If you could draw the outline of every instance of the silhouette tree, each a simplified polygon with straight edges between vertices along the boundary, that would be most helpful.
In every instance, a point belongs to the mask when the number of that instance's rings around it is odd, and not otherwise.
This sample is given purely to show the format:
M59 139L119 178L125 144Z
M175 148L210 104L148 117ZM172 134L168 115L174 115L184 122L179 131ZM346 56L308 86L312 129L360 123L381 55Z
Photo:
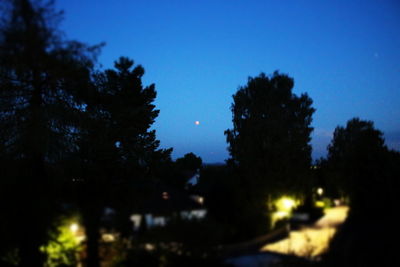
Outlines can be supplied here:
M293 79L286 75L275 72L270 78L262 73L257 77L248 79L247 85L240 87L234 96L231 108L233 115L233 128L225 131L231 157L229 162L238 167L240 175L243 177L242 186L250 207L248 210L253 210L256 215L264 212L267 195L272 196L282 193L296 192L305 187L306 183L305 175L309 168L311 161L310 135L313 129L310 125L315 109L311 107L312 101L307 94L303 94L299 97L291 92L294 85Z
M300 174L309 168L311 157L310 135L313 129L310 125L312 120L312 115L315 110L311 107L312 101L306 93L298 97L291 92L294 84L293 79L276 71L271 77L261 74L257 77L249 79L246 86L239 88L238 92L233 96L234 102L231 108L233 115L233 129L225 132L229 146L229 151L232 159L245 173L254 177L254 182L263 184L267 183L271 189L287 190L293 185L297 185L295 180Z
M384 165L385 155L388 151L387 147L385 146L382 132L374 128L373 122L360 120L359 118L355 118L348 121L346 127L339 126L335 129L333 138L331 143L328 147L328 164L337 174L336 182L340 189L348 194L351 200L352 212L357 212L366 207L365 202L371 197L371 193L376 190L372 190L383 183L374 179L380 179L380 174ZM376 199L371 202L376 203Z
M374 128L373 122L355 118L348 121L346 127L337 126L332 141L328 148L329 152L326 164L331 179L335 181L338 187L348 195L350 200L350 211L346 221L331 243L331 248L326 259L328 266L392 266L396 260L395 254L397 250L386 238L399 232L396 222L392 219L396 216L396 199L399 193L398 179L400 172L400 153L390 150L385 146L382 132Z
M231 166L223 165L209 165L202 168L199 182L196 187L200 194L204 197L208 212L208 216L220 224L220 234L223 235L224 243L235 243L246 240L251 236L258 233L252 233L252 227L254 223L249 222L249 214L246 205L242 202L248 202L242 197L243 190L239 176L235 174L235 170Z
M127 58L121 57L115 64L115 70L109 69L94 75L94 84L87 100L80 127L79 151L77 156L80 167L77 175L82 179L79 196L83 219L87 231L88 258L87 262L88 266L99 266L98 250L99 230L101 216L106 205L114 205L121 217L128 223L129 213L133 200L130 196L132 192L133 181L149 177L150 169L161 161L170 159L170 150L159 150L159 142L155 136L155 131L149 129L159 112L152 103L156 97L156 93L154 84L143 88L141 80L145 70L139 65L133 68L134 62Z
M183 189L191 177L192 178L197 172L201 170L202 166L202 161L201 157L196 156L194 153L188 153L183 156L184 157L178 158L176 159L175 164L176 171L175 178L176 182L174 183Z
M191 171L195 171L201 168L202 164L202 159L194 154L195 153L187 153L182 157L177 159L176 162L180 169L185 170Z
M64 40L55 28L60 15L54 11L52 3L25 0L3 1L2 9L8 12L2 13L0 35L0 122L1 158L7 158L9 164L5 165L7 176L2 178L3 187L6 194L1 202L8 201L10 211L8 219L18 230L13 237L19 250L20 266L42 266L43 258L39 251L39 246L44 243L48 226L55 211L58 197L56 190L60 183L52 173L62 160L73 149L75 116L79 110L80 104L76 97L82 88L86 87L89 80L89 75L96 53L96 47L91 48L77 42Z
M158 113L153 104L156 94L154 85L143 87L141 80L145 70L140 66L133 67L133 61L121 57L115 64L116 69L93 74L93 67L99 46L90 47L78 42L64 40L56 28L60 13L56 13L51 2L21 0L9 1L1 6L8 13L2 13L0 41L0 152L2 179L1 198L7 220L1 222L0 229L9 245L1 246L1 253L6 252L10 255L17 251L16 259L21 266L42 266L43 258L38 247L46 242L46 234L59 205L73 198L61 191L65 180L73 184L76 189L84 223L86 227L88 244L88 266L99 266L98 251L99 225L102 212L106 204L114 204L126 221L132 197L129 189L133 180L151 176L154 168L161 163L170 161L171 149L161 150L154 131L149 130ZM25 223L29 218L29 228Z
M202 165L202 159L193 153L188 153L183 156L185 157L178 158L175 162L171 159L167 160L165 156L163 161L158 163L151 168L151 176L155 178L165 184L179 189L184 190L186 186L189 179L192 178L201 167Z

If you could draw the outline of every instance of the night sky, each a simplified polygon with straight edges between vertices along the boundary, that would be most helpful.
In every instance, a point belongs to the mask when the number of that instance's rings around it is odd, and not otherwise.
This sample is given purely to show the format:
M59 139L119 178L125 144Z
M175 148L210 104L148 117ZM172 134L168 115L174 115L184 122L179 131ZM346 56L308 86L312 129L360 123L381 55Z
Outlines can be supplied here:
M248 76L255 76L262 72L269 74L276 70L295 78L294 94L307 92L314 102L315 113L313 123L314 130L312 143L314 159L326 155L326 149L336 125L344 125L351 118L357 116L362 119L373 120L376 127L384 132L387 146L400 151L400 4L398 0L294 1L242 0L156 0L57 0L56 6L65 11L65 18L61 25L67 37L91 44L106 42L98 62L108 69L119 56L128 56L145 67L144 85L155 83L158 94L155 104L161 112L154 125L162 147L174 147L173 158L180 157L189 152L200 155L205 163L223 162L228 156L224 130L232 127L230 107L233 95L239 86L246 84Z

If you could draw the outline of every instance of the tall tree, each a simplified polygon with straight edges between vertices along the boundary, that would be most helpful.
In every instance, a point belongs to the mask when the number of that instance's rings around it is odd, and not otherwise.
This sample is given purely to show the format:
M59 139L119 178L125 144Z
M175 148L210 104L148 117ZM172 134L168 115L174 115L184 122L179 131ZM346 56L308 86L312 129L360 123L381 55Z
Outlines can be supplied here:
M331 184L335 183L350 199L350 209L347 220L333 240L327 258L327 266L392 266L397 259L396 254L397 248L387 240L387 236L394 236L398 235L397 223L392 219L397 215L397 197L399 193L400 161L400 153L388 149L385 144L382 131L376 130L372 121L367 121L355 118L348 121L346 127L339 126L335 129L333 138L328 148L329 152L326 164L332 180Z
M1 156L11 162L5 168L13 167L2 180L6 193L6 199L11 211L9 219L19 229L15 234L19 251L21 266L42 266L42 257L39 252L39 246L43 243L54 209L57 197L54 190L59 181L51 173L53 168L72 150L74 139L74 116L79 109L79 103L75 96L81 89L86 87L94 58L93 50L78 42L65 41L55 27L60 14L55 12L51 3L39 1L32 2L28 0L3 1L4 10L0 32L0 124ZM29 219L29 228L25 223Z
M180 169L194 172L200 169L202 165L202 161L201 157L196 156L194 153L186 153L183 158L178 158L176 161L176 163Z
M381 179L379 174L383 172L385 157L388 151L387 147L385 146L382 132L374 128L373 121L366 121L355 118L348 121L346 127L337 126L335 130L332 141L328 148L328 163L330 168L335 171L336 182L337 186L349 196L351 201L352 212L356 212L366 207L364 202L369 200L374 188L381 185L376 179ZM371 204L377 202L374 199Z
M272 190L290 190L292 186L298 185L296 178L302 173L309 168L311 161L310 135L313 129L310 125L315 109L311 107L312 101L307 94L303 94L299 97L292 93L294 84L293 79L286 75L275 72L270 78L263 73L254 78L250 77L246 86L240 87L233 97L234 102L231 107L233 115L233 128L225 132L229 146L229 152L234 163L238 165L251 180L260 185L266 185Z
M114 205L123 221L128 222L129 215L133 200L131 196L133 188L133 182L150 176L150 169L164 160L170 160L170 150L159 149L159 142L156 138L154 130L149 130L159 112L153 104L156 94L154 84L144 87L141 80L145 70L139 65L134 67L134 62L128 58L122 57L115 63L115 68L96 73L94 77L94 83L86 102L86 107L83 113L80 130L79 149L77 156L80 167L77 174L82 180L80 187L80 205L88 239L88 266L99 266L98 250L99 230L101 216L106 205Z
M243 189L247 199L252 199L259 204L254 209L261 209L258 213L263 212L261 206L265 204L268 195L273 196L280 193L298 192L306 184L305 174L308 170L311 162L311 156L310 135L313 129L310 125L315 109L311 107L312 101L307 94L303 94L299 97L292 93L294 84L293 79L286 75L276 72L269 77L262 73L258 77L248 79L247 85L240 87L233 97L233 103L231 107L232 113L233 128L225 131L231 157L230 162L238 167L243 178Z

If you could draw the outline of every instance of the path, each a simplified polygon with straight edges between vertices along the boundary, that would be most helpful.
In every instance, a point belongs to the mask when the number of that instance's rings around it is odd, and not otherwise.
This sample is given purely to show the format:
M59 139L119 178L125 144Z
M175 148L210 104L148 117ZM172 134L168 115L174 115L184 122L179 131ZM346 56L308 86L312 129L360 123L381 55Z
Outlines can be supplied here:
M298 230L290 231L289 237L267 245L262 248L261 251L268 252L277 252L277 253L294 255L302 257L316 257L322 254L328 247L329 242L335 233L339 225L343 223L347 216L349 208L346 206L340 206L325 210L325 215L319 220L311 226L302 227Z

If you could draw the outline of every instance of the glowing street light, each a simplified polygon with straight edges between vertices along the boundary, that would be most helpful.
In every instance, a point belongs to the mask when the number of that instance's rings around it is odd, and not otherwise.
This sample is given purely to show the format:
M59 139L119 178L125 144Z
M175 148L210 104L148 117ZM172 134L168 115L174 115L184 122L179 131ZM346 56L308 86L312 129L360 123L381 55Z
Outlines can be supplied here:
M295 205L295 204L294 200L288 198L284 198L282 201L282 206L283 204L284 209L289 210L291 210Z
M272 219L271 224L274 226L276 222L285 218L289 218L291 215L293 209L299 204L297 200L291 197L287 196L283 196L273 202L276 209L276 211L272 213Z
M322 196L324 191L323 188L318 188L317 190L317 194L320 196Z
M278 211L282 211L291 212L294 207L296 206L296 202L295 199L292 198L287 196L284 196L275 201L275 205Z
M74 233L74 234L77 233L77 232L79 228L78 224L76 223L72 223L70 226L70 231Z

